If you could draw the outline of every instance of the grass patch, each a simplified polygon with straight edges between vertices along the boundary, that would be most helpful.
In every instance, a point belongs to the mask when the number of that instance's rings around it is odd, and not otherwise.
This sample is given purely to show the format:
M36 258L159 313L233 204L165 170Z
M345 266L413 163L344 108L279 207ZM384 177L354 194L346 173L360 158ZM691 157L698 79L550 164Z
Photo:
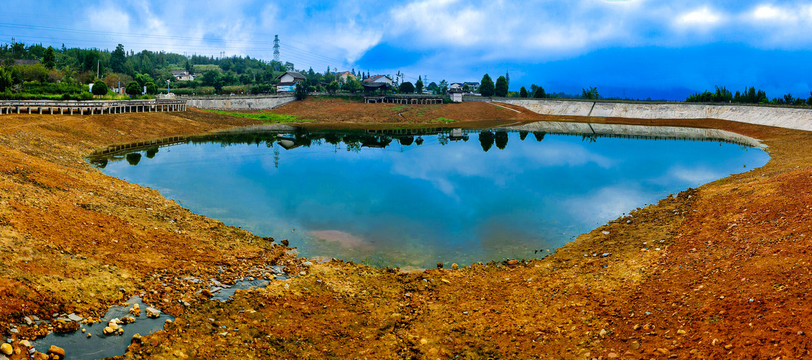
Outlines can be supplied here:
M440 118L436 118L430 121L432 123L451 123L455 121L455 120L442 117L438 117Z
M407 108L406 107L405 105L399 105L401 106L397 106L390 108L393 111L401 111Z
M231 112L216 110L204 110L206 111L219 114L237 117L252 119L261 121L268 124L279 123L304 122L311 120L299 119L294 115L285 114L267 113L262 112L260 113L249 113Z

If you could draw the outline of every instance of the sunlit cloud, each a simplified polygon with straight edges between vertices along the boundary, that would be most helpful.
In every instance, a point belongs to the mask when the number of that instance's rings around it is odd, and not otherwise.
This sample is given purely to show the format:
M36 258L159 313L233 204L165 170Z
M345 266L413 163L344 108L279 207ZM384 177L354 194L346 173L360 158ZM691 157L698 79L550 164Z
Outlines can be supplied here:
M719 13L705 6L701 8L685 13L678 17L675 22L677 26L686 27L692 27L696 26L701 27L711 27L720 24L723 20L723 16Z

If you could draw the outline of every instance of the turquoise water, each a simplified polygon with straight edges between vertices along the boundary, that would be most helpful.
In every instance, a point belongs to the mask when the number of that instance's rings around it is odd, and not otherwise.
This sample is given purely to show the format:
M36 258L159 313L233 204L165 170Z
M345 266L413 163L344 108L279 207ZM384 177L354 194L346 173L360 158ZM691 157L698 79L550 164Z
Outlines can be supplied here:
M575 237L625 213L679 191L764 165L769 155L758 149L716 141L644 140L627 138L477 131L458 138L447 133L407 136L333 132L288 134L280 139L273 133L234 135L156 148L95 162L107 174L155 189L193 211L277 240L287 239L303 256L340 258L374 265L423 268L434 267L437 262L467 264L512 258L535 258L568 242Z

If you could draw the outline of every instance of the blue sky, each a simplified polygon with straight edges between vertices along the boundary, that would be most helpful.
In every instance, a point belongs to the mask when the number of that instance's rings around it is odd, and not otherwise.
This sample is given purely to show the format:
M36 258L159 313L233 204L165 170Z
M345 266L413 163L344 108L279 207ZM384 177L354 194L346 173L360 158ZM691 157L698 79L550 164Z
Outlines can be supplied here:
M280 35L282 60L293 62L297 68L313 68L319 72L329 67L393 74L401 70L410 81L423 74L431 81L479 81L485 72L494 77L510 72L511 90L536 83L549 91L575 93L588 86L597 86L602 96L680 99L695 91L723 84L735 91L750 85L765 89L772 98L790 92L797 97L809 97L812 84L812 1L730 1L570 0L480 1L476 0L350 1L226 1L152 0L82 1L6 0L0 3L0 43L9 43L12 37L21 42L113 49L118 42L135 51L145 49L209 55L244 55L271 60L273 35Z

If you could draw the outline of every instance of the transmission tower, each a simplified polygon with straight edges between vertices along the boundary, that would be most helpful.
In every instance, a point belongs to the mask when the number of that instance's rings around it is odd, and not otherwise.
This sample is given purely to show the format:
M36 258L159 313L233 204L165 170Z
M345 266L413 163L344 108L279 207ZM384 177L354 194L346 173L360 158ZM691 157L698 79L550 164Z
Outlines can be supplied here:
M279 43L279 39L278 35L275 35L274 44L274 61L279 62L280 60Z

